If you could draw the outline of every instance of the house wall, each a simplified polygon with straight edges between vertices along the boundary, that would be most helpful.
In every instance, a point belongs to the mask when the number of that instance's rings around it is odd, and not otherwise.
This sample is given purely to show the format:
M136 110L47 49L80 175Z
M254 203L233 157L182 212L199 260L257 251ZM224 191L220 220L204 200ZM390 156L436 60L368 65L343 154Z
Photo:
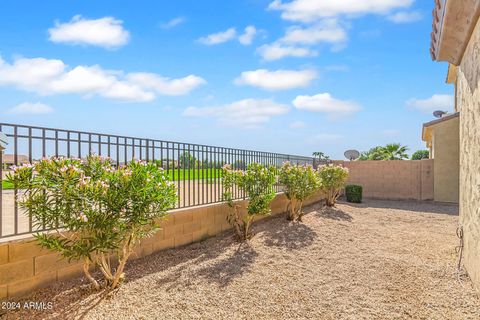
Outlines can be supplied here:
M457 69L456 90L456 101L460 114L460 224L463 228L464 234L464 257L463 262L470 277L480 291L480 92L479 88L480 70L480 26L478 21L471 38L464 54L461 64Z
M34 290L42 287L83 273L81 262L68 263L57 254L39 247L33 238L16 241L0 244L0 300L25 295ZM140 258L162 250L179 247L208 238L231 228L225 219L230 208L224 203L200 206L172 211L167 220L161 221L161 229L153 236L141 242L137 248L132 258ZM279 214L285 212L287 205L287 200L284 194L278 194L271 204L272 214ZM305 202L306 206L322 199L322 195L318 194ZM245 214L246 201L239 201Z
M409 160L387 161L335 161L336 164L340 164L349 169L349 173L348 184L358 184L363 186L363 195L365 198L388 199L394 199L433 200L433 192L434 160L430 159L424 160Z
M433 144L435 164L434 169L434 200L437 201L458 203L459 199L459 118L455 117L446 121L440 122L433 126Z

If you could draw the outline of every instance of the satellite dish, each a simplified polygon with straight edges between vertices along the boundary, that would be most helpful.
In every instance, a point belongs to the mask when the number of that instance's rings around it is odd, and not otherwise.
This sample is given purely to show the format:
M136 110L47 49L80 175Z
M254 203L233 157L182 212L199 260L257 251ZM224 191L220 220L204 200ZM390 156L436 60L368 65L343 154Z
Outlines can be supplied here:
M439 110L437 110L433 112L433 116L436 118L440 118L447 113L447 112Z
M8 144L8 139L6 135L1 132L0 133L0 151L4 150Z
M344 152L344 156L351 161L355 160L356 159L360 156L360 152L356 150L348 150Z

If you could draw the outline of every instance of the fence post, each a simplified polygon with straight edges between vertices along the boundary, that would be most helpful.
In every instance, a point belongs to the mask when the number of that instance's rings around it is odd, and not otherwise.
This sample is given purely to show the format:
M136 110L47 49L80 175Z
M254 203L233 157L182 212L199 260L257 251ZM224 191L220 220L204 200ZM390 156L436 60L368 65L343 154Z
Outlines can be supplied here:
M3 157L4 151L8 143L8 139L7 136L0 131L0 236L2 236L2 230L3 210L3 161Z
M149 154L149 139L146 139L146 160L148 163L150 159Z
M0 150L3 154L3 152L6 147L8 143L8 140L6 135L1 132L0 133Z

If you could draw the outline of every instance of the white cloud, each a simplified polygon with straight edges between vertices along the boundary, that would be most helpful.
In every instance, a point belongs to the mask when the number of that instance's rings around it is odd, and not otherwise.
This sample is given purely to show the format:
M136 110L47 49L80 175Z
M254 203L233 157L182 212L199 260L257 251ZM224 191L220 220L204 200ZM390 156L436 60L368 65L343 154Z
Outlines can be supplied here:
M206 81L201 78L193 75L177 79L169 79L156 74L146 73L125 73L121 71L106 70L97 65L89 66L78 66L71 68L61 60L40 58L19 58L9 64L0 57L0 86L13 86L19 89L44 95L63 94L80 94L87 97L95 95L124 101L145 102L155 100L155 92L161 95L181 95L186 94Z
M290 45L295 44L308 45L312 45L324 42L335 44L342 43L347 40L347 34L345 29L341 27L336 19L328 19L312 26L304 27L295 26L288 28L284 36L279 41Z
M239 36L238 41L243 45L250 45L253 41L254 38L257 33L257 29L253 26L252 27L251 25L246 27L243 34Z
M175 18L174 18L165 23L164 23L159 26L163 29L170 29L183 23L187 20L186 19L185 17L177 17Z
M244 29L244 33L237 35L236 28L230 28L224 31L216 33L211 34L204 37L199 38L197 41L203 44L208 45L214 45L223 43L229 41L233 40L237 38L241 45L248 45L252 44L253 40L258 33L259 32L253 25L249 25Z
M448 111L453 109L454 102L454 98L452 95L442 94L433 94L431 98L421 99L413 98L407 101L406 104L409 107L411 107L423 112L428 113L433 111L438 110Z
M356 16L368 14L379 14L383 15L388 14L393 10L398 9L404 9L409 7L415 0L344 0L330 1L308 0L294 0L284 3L280 0L275 0L267 7L271 10L280 10L283 19L292 21L311 22L324 18L343 16Z
M275 43L271 44L263 45L256 50L261 55L264 60L269 61L278 60L287 57L306 57L317 56L318 52L309 48L300 47L296 46L286 46L279 43Z
M105 97L123 101L128 102L147 102L155 100L155 94L151 92L144 90L144 88L132 84L126 81L115 81L107 88L100 94Z
M77 45L91 45L109 48L114 48L122 46L128 43L130 36L128 31L123 28L123 22L112 17L105 17L98 19L91 20L83 18L79 15L77 15L72 18L70 22L64 23L56 22L54 27L48 30L50 36L49 40L56 43L67 43Z
M144 88L152 89L160 94L173 96L184 95L188 93L199 86L207 82L202 78L194 75L190 75L182 78L176 79L172 79L160 76L156 74L152 73L130 73L127 78L131 82L137 84Z
M48 105L41 103L32 103L26 102L17 105L14 107L8 110L7 112L13 114L21 114L23 115L28 114L32 114L36 115L41 114L48 114L53 112L53 108Z
M78 66L67 72L61 73L56 79L52 79L49 83L44 84L48 86L47 91L58 93L75 93L86 94L107 89L117 80L114 74L112 74L104 70L98 65L92 66Z
M353 101L341 100L333 98L329 93L321 93L313 96L301 95L297 96L292 102L295 107L300 110L325 113L329 115L332 118L339 118L347 116L359 111L360 107L357 103Z
M7 64L0 56L0 85L13 85L21 89L29 91L44 92L48 91L48 84L63 74L66 67L62 60L39 58L28 59L22 58L16 59L13 64Z
M78 66L71 69L60 60L52 60L41 58L21 58L16 60L11 64L6 63L0 57L0 85L11 85L23 90L34 92L44 95L59 94L81 94L86 96L97 95L127 101L136 101L140 102L151 101L155 98L154 94L143 89L134 84L129 83L121 80L122 73L102 69L99 65L89 66Z
M220 32L208 35L204 37L199 38L198 41L203 44L208 45L214 45L226 42L234 39L237 35L235 28L230 28L225 31Z
M347 33L344 27L340 25L337 19L325 19L307 27L301 26L292 26L287 29L284 36L271 44L263 45L256 50L264 59L268 61L281 59L285 57L308 57L317 55L319 53L310 47L322 43L328 43L332 45L332 51L338 51L344 48L348 37Z
M238 85L247 85L261 88L269 90L284 90L308 86L317 76L316 72L312 70L303 70L299 71L291 70L281 70L271 71L264 69L259 69L252 71L246 71L241 73L240 77L234 80L234 83Z
M185 110L183 114L184 116L195 117L215 118L222 125L250 128L257 127L265 123L269 122L272 117L287 113L289 109L287 105L279 104L269 99L244 99L233 103L218 107L206 107L202 108L194 107L190 107Z
M302 129L306 127L306 123L302 121L297 121L293 122L288 126L292 129Z
M409 23L413 22L420 21L423 17L421 13L417 11L410 11L412 12L404 11L400 11L388 16L388 20L389 20L395 23Z
M398 21L418 19L418 13L408 12L399 13L392 15L392 11L408 9L415 0L339 0L335 1L319 0L292 0L288 1L274 0L269 5L268 10L280 10L282 19L305 24L300 26L298 25L287 28L285 35L271 44L262 46L257 50L265 60L277 60L287 56L304 57L314 56L318 53L311 47L323 43L331 44L331 51L336 52L346 48L348 37L347 30L351 20L358 17L369 14L379 14Z
M308 27L293 26L288 28L284 36L273 43L263 45L256 50L262 57L266 61L278 60L287 57L306 57L317 56L318 52L309 47L323 42L333 44L332 50L338 50L344 48L348 37L345 29L340 25L336 19L327 19Z

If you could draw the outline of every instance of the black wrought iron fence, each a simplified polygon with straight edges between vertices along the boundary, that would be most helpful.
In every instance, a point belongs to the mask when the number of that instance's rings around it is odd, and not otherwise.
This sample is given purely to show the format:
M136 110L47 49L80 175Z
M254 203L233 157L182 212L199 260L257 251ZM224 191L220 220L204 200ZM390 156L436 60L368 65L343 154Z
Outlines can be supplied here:
M17 202L17 195L22 191L17 189L5 179L6 175L13 167L32 162L44 157L59 156L81 158L93 153L102 156L110 157L116 165L120 166L134 159L152 161L163 167L169 177L175 184L177 188L178 198L175 208L181 208L214 203L222 201L222 186L221 167L225 164L231 164L234 169L244 169L251 163L255 162L274 166L278 168L286 161L299 164L313 164L314 158L275 153L159 140L70 130L56 129L32 126L0 123L0 129L8 138L8 144L0 161L0 238L7 238L44 230L32 228L32 222L27 213L20 209ZM234 195L237 200L244 197L239 190L234 190ZM275 185L276 191L281 192L281 186Z

